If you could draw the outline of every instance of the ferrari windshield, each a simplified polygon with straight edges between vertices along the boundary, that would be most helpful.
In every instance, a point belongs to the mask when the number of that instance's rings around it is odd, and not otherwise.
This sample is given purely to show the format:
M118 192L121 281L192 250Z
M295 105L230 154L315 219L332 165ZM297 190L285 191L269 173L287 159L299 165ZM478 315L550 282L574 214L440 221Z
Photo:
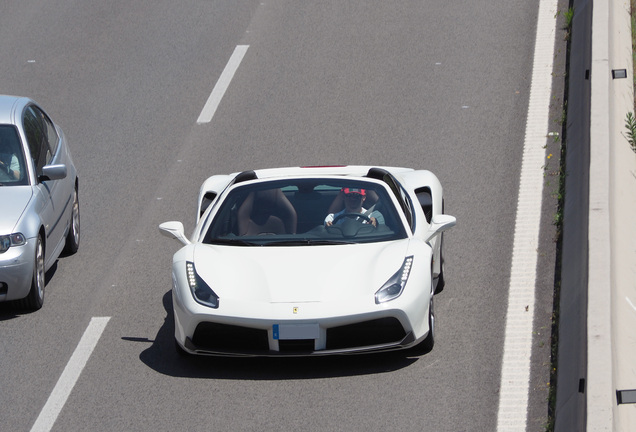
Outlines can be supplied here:
M316 179L303 178L255 183L234 188L220 205L204 237L203 243L240 245L240 246L337 244L387 241L406 238L406 231L398 212L385 188L376 183L342 178Z

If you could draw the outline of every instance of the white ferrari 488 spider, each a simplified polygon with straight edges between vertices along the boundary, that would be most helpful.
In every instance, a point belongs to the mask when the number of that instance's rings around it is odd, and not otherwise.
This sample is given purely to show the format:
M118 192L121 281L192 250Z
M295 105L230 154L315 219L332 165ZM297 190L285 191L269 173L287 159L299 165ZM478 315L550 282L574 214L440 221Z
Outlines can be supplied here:
M190 238L186 237L182 222L167 222L160 225L160 232L185 244L173 257L172 274L176 349L181 353L234 356L299 356L377 352L420 346L429 351L434 343L434 322L433 297L444 285L441 233L455 225L456 218L443 214L443 192L438 178L430 171L383 167L342 166L268 169L209 177L201 187L196 228Z

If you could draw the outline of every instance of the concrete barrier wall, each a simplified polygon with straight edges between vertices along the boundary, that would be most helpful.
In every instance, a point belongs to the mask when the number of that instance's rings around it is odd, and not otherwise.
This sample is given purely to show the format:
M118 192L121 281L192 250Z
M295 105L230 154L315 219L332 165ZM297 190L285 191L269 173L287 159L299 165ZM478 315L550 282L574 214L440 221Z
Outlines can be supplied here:
M603 146L608 161L609 195L606 199L610 233L608 241L611 259L607 273L602 275L602 283L611 289L606 292L609 314L597 336L588 331L588 346L602 342L595 354L588 348L588 377L599 369L612 372L609 378L601 374L599 391L594 399L588 393L587 430L599 430L603 427L616 432L636 432L636 404L634 398L636 391L636 156L627 139L625 123L628 112L634 112L633 68L631 34L630 0L608 2L608 35L607 54L599 53L599 57L608 58L608 79L606 84L608 89L608 146ZM590 316L592 311L588 312L588 328L590 328ZM608 420L606 412L610 412L611 424ZM602 349L608 345L612 346L610 350ZM592 117L596 113L592 104ZM596 146L591 138L592 150ZM594 258L591 251L590 262ZM611 368L605 367L610 362ZM589 295L592 300L592 290Z

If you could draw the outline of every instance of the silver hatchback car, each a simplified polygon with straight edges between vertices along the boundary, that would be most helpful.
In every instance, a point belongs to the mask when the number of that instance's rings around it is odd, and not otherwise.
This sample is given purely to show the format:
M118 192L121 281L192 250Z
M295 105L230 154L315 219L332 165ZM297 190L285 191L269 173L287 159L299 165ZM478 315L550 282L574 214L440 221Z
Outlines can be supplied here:
M35 102L28 98L4 95L0 95L0 301L19 300L22 307L36 310L43 306L45 285L45 273L56 261L62 252L72 254L78 250L80 239L80 216L78 196L78 177L63 132Z

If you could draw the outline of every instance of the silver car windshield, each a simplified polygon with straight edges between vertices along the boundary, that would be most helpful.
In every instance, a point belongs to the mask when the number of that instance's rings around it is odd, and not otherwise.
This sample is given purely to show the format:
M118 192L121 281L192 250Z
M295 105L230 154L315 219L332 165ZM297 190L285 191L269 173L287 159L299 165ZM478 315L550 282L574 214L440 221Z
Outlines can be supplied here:
M0 125L0 186L19 186L28 184L28 178L25 167L23 150L20 141L16 128L12 125Z
M292 179L257 183L237 187L230 192L216 213L204 237L203 243L249 246L286 246L376 242L396 240L407 237L403 223L385 188L375 183L356 180L338 179Z

